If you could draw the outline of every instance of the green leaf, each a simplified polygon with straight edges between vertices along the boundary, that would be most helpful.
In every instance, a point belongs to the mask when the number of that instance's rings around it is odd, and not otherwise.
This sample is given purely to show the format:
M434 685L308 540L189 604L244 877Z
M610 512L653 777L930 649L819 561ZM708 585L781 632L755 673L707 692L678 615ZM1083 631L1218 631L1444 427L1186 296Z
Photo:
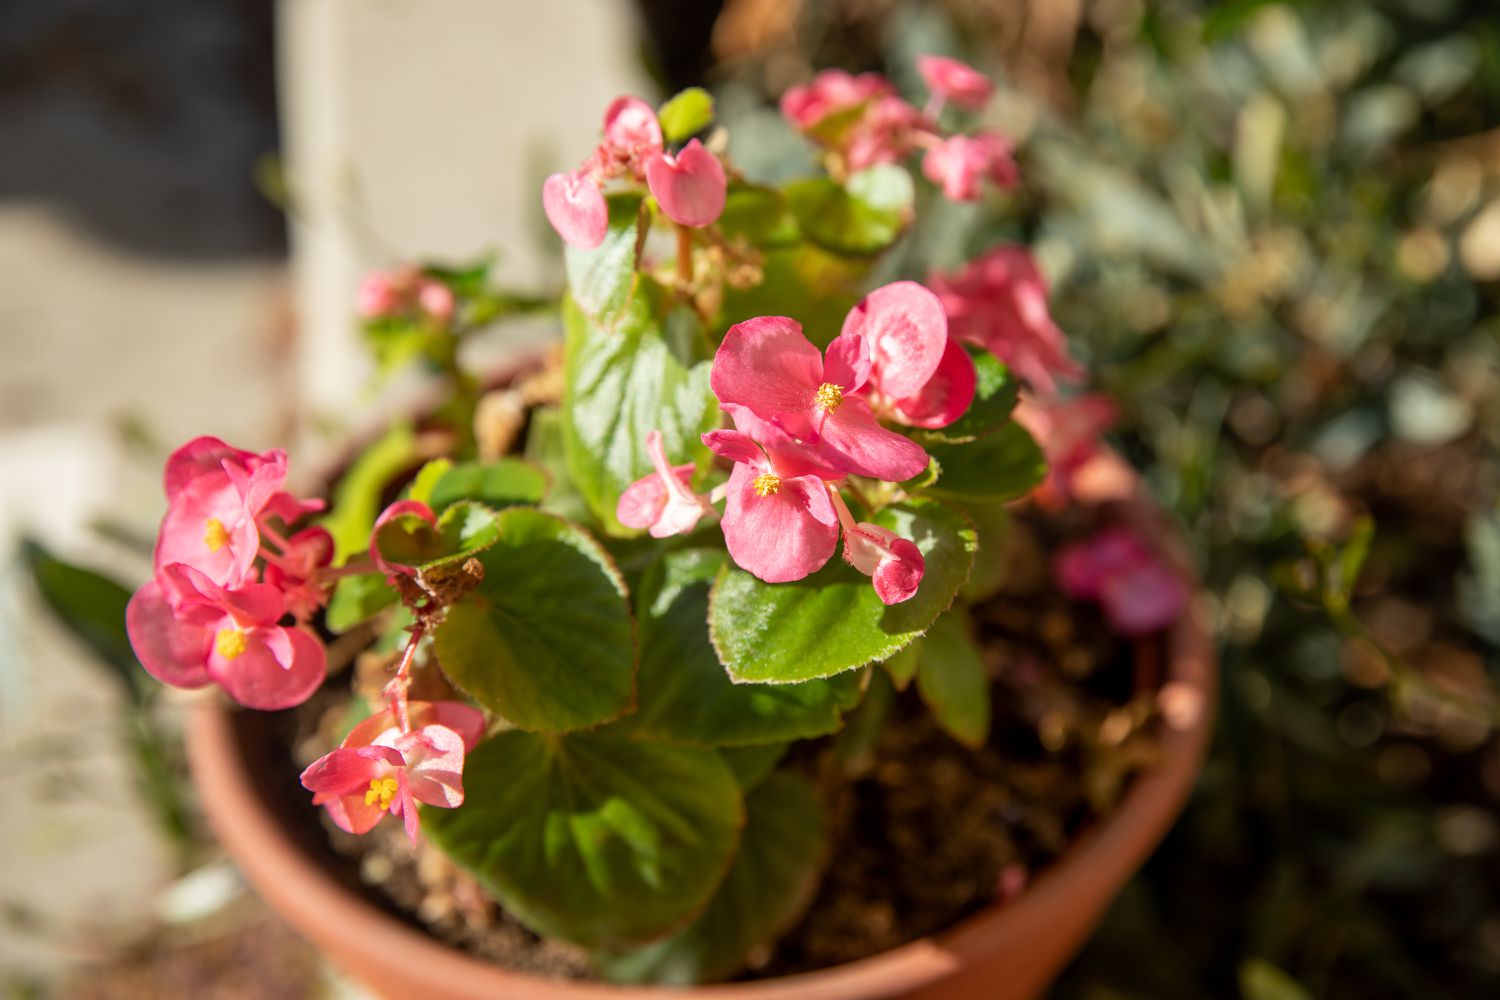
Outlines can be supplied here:
M609 196L609 225L604 241L595 249L583 249L569 245L565 251L566 274L570 298L584 314L596 323L609 328L619 318L631 298L637 279L636 262L641 197L635 193Z
M978 539L978 556L972 573L960 592L961 597L972 605L995 595L1004 581L1008 563L1003 557L1011 527L1011 514L1003 502L989 503L963 503L962 508L975 525Z
M532 411L525 449L526 460L540 469L548 481L548 489L540 505L540 509L578 523L593 524L593 519L586 503L573 486L567 464L565 438L560 407L548 405L536 408Z
M820 571L797 583L767 584L729 563L720 571L711 596L710 632L714 646L732 678L739 682L788 683L829 676L887 658L921 635L948 605L970 572L975 546L974 529L961 514L940 504L920 500L883 510L874 521L915 542L925 557L925 574L917 594L906 602L888 607L881 603L869 580L835 554Z
M394 588L388 584L383 574L371 573L341 578L337 584L326 611L325 622L330 631L336 634L342 634L397 603L398 595Z
M674 96L661 106L658 116L665 142L672 144L684 142L710 125L714 117L714 104L712 96L703 88L691 87Z
M367 550L374 523L381 509L386 488L416 462L417 455L415 434L409 425L401 424L393 427L358 456L334 488L331 510L321 523L333 536L336 566L352 555L362 553Z
M602 974L615 981L685 985L728 978L741 968L750 952L775 940L797 920L809 903L828 854L827 820L815 790L805 778L778 772L746 798L747 825L732 867L702 914L686 930L672 938L629 953L595 956Z
M940 618L918 644L918 669L916 677L918 693L941 727L961 743L977 749L988 739L991 717L989 678L970 631L967 614L957 608Z
M847 314L860 299L859 282L870 269L865 259L837 257L803 240L792 245L770 247L765 252L762 267L763 281L748 288L725 286L721 326L753 316L788 315L796 318L811 341L822 349L837 335Z
M928 450L931 457L938 462L941 472L937 482L926 489L926 495L952 500L993 502L1015 499L1025 495L1042 482L1047 472L1046 460L1040 448L1025 428L1012 421L994 432L967 444L929 444Z
M691 311L681 307L661 316L666 296L655 282L643 277L640 290L612 331L595 326L572 302L564 302L567 359L565 371L567 386L563 413L567 458L573 484L607 532L614 534L635 534L619 525L614 513L622 490L652 469L644 438L650 430L661 430L666 451L673 464L691 461L706 466L709 456L699 437L720 422L719 407L709 385L709 344Z
M124 586L94 571L62 561L37 542L27 539L22 544L23 555L40 596L61 622L125 683L127 691L139 702L145 690L142 682L149 676L140 667L129 640L125 625L125 613L131 594Z
M555 733L598 725L632 710L635 697L635 647L632 622L623 581L605 550L583 530L556 517L518 506L495 514L496 543L479 555L485 574L479 586L451 608L435 635L435 647L442 669L453 683L521 729Z
M814 737L834 732L840 727L843 714L861 698L862 677L854 671L835 678L792 684L736 684L728 677L710 642L707 623L710 585L727 557L723 550L696 549L671 552L652 566L640 587L638 609L641 651L638 712L620 723L633 738L707 746L740 746Z
M771 187L735 181L727 188L725 208L716 224L726 237L743 237L751 246L784 245L795 241L799 235L795 221L788 209L786 199L780 191Z
M719 748L719 753L734 773L743 792L750 792L771 774L790 748L790 742L782 742L739 747Z
M470 501L459 501L448 506L432 525L417 514L402 514L381 525L375 537L376 548L387 562L423 570L446 564L461 562L495 544L501 536L496 513L483 505Z
M1285 972L1264 959L1252 958L1241 963L1238 972L1240 991L1245 1000L1312 1000L1312 994Z
M882 662L882 665L896 691L904 691L916 676L919 664L919 652L922 642L918 640ZM978 572L980 567L976 566L973 572Z
M452 466L451 460L444 458L436 458L423 465L404 492L404 498L431 505L432 493L437 483Z
M453 465L437 480L431 491L430 505L438 511L460 500L474 500L496 510L512 506L528 506L540 503L546 495L548 485L546 472L520 458L503 458L489 463L472 462Z
M1003 428L1009 419L1017 401L1017 382L1005 364L987 351L971 350L976 372L976 389L974 398L965 414L949 426L924 432L923 437L932 442L967 443Z
M912 217L914 186L906 169L885 163L852 175L843 186L826 177L806 178L791 182L786 188L788 203L804 235L813 242L836 254L867 256L886 250L901 235Z
M485 740L467 757L464 776L466 802L456 810L422 809L423 829L450 858L474 873L507 909L535 932L593 948L646 942L681 928L702 909L726 873L734 855L746 814L733 774L715 751L630 741L601 734L581 733L558 737L506 731Z

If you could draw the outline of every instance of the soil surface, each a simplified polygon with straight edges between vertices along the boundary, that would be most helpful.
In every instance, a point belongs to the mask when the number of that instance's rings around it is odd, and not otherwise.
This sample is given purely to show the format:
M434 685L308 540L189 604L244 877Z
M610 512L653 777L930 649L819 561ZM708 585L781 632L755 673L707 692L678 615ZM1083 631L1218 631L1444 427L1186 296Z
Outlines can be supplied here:
M1054 552L1059 526L1027 517L1016 521L1006 565L1015 567L995 595L973 611L992 684L992 736L978 751L961 745L939 728L912 687L895 695L880 739L861 754L841 753L836 737L799 744L783 764L814 777L829 803L834 842L821 886L803 919L776 944L751 957L744 979L783 975L856 960L946 928L987 905L1014 897L1085 828L1115 807L1131 775L1156 759L1153 669L1133 669L1159 657L1159 639L1136 646L1108 633L1095 607L1068 602L1051 584L1046 553ZM297 770L333 745L339 722L349 716L347 686L341 678L317 698L277 719L280 747L295 746L294 759L284 755L286 804L300 820L309 843L325 844L331 865L383 907L458 947L518 970L563 978L593 978L585 951L538 938L489 898L474 880L426 843L413 852L398 823L386 823L360 838L333 828L296 783ZM384 673L373 655L355 667L358 675Z

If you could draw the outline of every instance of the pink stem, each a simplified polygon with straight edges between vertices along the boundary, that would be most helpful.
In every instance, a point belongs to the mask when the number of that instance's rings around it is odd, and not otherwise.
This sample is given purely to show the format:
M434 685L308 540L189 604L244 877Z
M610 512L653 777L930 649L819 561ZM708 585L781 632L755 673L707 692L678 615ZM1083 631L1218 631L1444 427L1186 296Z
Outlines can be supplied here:
M404 651L400 665L394 677L386 686L385 691L402 732L407 734L411 731L407 693L411 682L410 674L417 648L426 631L426 626L420 623L414 627Z

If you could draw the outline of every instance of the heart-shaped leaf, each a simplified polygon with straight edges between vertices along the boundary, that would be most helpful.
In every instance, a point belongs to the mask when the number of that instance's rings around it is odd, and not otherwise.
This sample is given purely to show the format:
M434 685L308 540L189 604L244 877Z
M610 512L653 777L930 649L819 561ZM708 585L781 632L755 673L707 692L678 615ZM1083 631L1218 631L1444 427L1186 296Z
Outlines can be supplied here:
M803 233L808 239L834 253L861 256L873 255L887 249L904 231L912 216L914 186L908 171L895 165L883 164L856 173L842 186L828 177L807 178L791 182L785 189L789 205Z
M741 794L732 772L715 751L637 742L592 732L550 737L509 730L486 739L467 758L464 771L465 803L456 810L424 809L422 828L447 855L476 875L507 909L536 933L595 948L645 942L682 928L701 910L723 878L735 853L745 816Z
M943 505L927 501L916 501L884 509L874 521L915 542L925 557L925 575L914 598L892 606L882 604L868 579L836 555L814 575L795 583L767 584L729 563L720 572L711 595L710 632L715 649L733 679L743 682L789 683L830 676L891 656L924 632L949 605L970 571L976 546L974 529L961 514Z
M497 461L485 463L473 462L453 465L444 471L432 486L429 501L434 510L440 510L460 500L474 500L496 510L512 506L526 506L541 503L547 491L547 477L543 471L525 460L514 458L502 458Z
M659 430L671 462L707 464L709 456L699 437L720 421L718 404L709 386L709 344L693 312L684 308L668 310L665 293L654 281L642 277L640 287L614 328L607 330L595 325L571 301L564 302L567 389L563 413L567 457L572 483L609 534L635 534L619 525L615 509L623 489L653 469L645 444L648 431Z
M741 968L750 952L774 940L797 920L811 898L828 853L827 825L817 793L805 778L785 772L772 775L746 798L747 824L733 866L702 914L686 930L669 939L631 952L595 956L603 974L616 981L685 985L727 978Z
M435 649L444 673L460 688L519 728L554 733L594 726L625 714L633 707L635 695L635 643L624 583L607 553L583 529L548 514L517 506L494 515L498 538L479 558L485 571L482 583L451 608L435 635Z
M658 113L658 117L665 142L673 144L682 142L706 128L712 123L714 115L714 104L712 96L702 88L690 87L679 93L662 105Z
M638 610L641 651L638 711L618 724L634 738L708 746L741 746L825 735L839 729L843 713L857 704L862 692L862 677L853 671L839 677L793 684L737 684L730 680L710 643L707 623L710 586L727 556L722 550L694 549L669 553L651 568L640 587Z
M426 570L440 565L460 562L487 549L499 539L500 533L495 512L481 504L470 501L461 501L448 506L434 523L416 513L402 513L382 523L375 534L375 546L386 563Z

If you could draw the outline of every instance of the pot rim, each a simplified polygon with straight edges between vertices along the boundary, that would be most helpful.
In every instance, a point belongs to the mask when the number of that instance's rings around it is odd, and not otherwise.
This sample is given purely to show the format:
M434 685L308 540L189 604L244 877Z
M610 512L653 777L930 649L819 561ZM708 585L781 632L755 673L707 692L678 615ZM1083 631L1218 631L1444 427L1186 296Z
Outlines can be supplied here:
M670 989L680 1000L766 1000L771 997L830 1000L895 996L943 981L993 949L993 942L1042 926L1105 883L1112 897L1155 848L1182 809L1206 753L1217 694L1217 674L1203 602L1196 602L1163 637L1167 669L1157 696L1162 718L1160 762L1135 776L1116 810L1088 827L1016 897L973 914L947 930L879 954L824 969L757 981ZM476 982L494 996L545 996L554 1000L620 1000L665 988L549 979L511 970L450 947L349 891L299 845L265 806L238 741L231 710L217 697L205 697L190 707L186 723L190 768L204 810L224 848L258 893L290 924L311 938L304 926L337 925L368 954L403 955L402 964L424 968L436 982ZM1139 519L1143 502L1138 496L1126 504ZM1158 535L1167 534L1153 510ZM1092 929L1082 929L1076 948Z

